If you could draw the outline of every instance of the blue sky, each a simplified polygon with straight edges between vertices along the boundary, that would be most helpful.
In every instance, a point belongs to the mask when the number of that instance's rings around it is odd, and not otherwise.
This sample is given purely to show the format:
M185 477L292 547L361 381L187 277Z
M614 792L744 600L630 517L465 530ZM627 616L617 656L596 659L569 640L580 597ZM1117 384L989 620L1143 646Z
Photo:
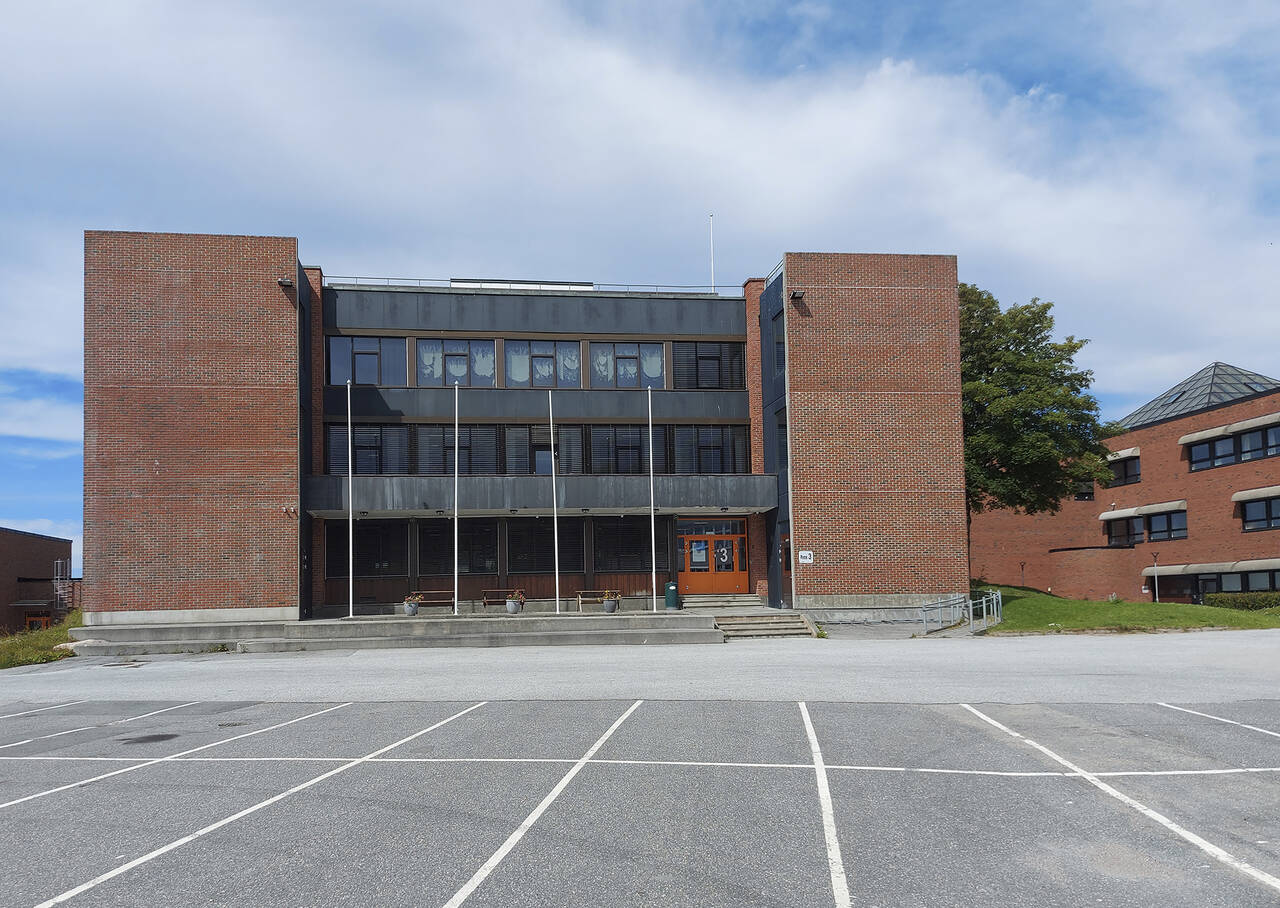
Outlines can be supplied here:
M0 524L79 538L81 518L82 232L86 227L298 235L303 259L336 274L443 278L472 275L694 284L708 281L706 214L716 212L717 279L732 284L770 270L785 250L944 252L958 254L961 278L990 290L1006 303L1053 299L1060 331L1092 339L1082 355L1107 416L1116 418L1216 358L1276 377L1280 251L1280 3L1268 2L852 2L523 0L518 2L221 3L204 5L118 0L109 4L50 1L10 9L0 40L0 288Z

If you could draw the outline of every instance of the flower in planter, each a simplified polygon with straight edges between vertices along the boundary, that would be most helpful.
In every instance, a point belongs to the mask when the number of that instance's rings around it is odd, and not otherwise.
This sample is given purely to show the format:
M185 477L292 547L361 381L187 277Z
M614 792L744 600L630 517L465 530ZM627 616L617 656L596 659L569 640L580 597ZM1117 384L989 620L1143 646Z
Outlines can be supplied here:
M422 592L413 592L408 594L404 598L404 602L417 604L425 601L426 595Z
M526 598L523 589L517 589L508 593L506 597L507 601L516 601L522 605L526 602Z

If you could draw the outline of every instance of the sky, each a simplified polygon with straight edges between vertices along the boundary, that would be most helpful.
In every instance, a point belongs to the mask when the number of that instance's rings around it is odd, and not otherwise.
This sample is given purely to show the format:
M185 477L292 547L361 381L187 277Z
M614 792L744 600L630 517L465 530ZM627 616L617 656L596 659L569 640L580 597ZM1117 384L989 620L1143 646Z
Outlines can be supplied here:
M1214 359L1280 377L1280 308L1280 5L1271 0L1079 0L1073 3L768 0L577 0L182 3L43 1L9 8L0 44L0 525L75 538L78 570L81 514L83 230L122 229L299 236L301 258L333 275L434 278L471 276L696 285L710 282L708 214L715 213L716 282L729 288L770 271L786 250L957 254L960 279L991 291L1005 304L1052 299L1059 334L1090 338L1077 361L1092 371L1105 418L1118 418Z

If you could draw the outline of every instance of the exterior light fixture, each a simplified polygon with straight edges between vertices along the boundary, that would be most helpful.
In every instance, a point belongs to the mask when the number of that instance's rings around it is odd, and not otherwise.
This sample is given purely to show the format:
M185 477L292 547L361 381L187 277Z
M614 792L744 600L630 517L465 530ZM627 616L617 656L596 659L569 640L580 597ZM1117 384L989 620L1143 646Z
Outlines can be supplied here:
M804 300L804 290L800 289L792 289L789 295L791 300L796 301Z
M278 278L277 283L280 287L285 288L294 287L294 281L289 278Z

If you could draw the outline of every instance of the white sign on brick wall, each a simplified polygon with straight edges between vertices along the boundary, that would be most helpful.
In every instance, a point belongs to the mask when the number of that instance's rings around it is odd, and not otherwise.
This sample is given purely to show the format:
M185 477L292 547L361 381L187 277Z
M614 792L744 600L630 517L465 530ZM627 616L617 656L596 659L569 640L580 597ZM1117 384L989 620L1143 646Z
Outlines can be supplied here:
M814 555L812 550L800 550L798 553L798 562L801 564L814 564Z

